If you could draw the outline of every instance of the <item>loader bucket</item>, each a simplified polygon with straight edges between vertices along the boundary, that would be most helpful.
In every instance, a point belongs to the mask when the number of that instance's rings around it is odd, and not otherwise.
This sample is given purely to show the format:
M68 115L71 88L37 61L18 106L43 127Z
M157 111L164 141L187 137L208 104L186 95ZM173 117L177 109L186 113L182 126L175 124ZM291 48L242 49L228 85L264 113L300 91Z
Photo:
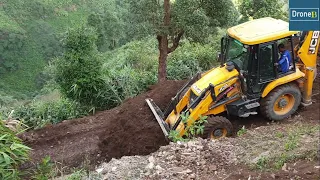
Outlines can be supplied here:
M164 115L160 108L156 105L152 99L148 98L149 99L145 99L148 105L155 117L162 130L164 135L166 136L164 137L168 137L170 129L168 125L164 120Z
M184 94L182 93L186 91L185 90L190 88L190 86L194 83L199 79L200 79L201 75L200 73L197 73L194 77L183 86L171 100L171 101L167 107L164 112L155 104L153 100L149 98L147 99L145 99L148 105L155 117L162 130L165 137L168 137L170 130L175 130L176 126L173 126L171 129L169 126L165 121L168 116L171 112L176 110L176 106L179 102L179 100Z

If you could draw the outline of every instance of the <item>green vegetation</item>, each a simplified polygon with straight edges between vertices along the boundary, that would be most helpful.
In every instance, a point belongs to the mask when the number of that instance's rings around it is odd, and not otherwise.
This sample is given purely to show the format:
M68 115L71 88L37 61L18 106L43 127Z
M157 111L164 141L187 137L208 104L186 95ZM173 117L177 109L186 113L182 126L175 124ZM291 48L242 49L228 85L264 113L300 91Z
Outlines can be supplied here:
M285 163L291 162L299 159L310 160L315 160L319 159L318 148L318 134L320 129L320 125L304 124L301 122L297 122L296 124L288 125L283 125L281 129L278 129L271 132L270 129L277 127L274 125L270 126L268 132L261 132L251 131L245 136L238 138L240 146L243 146L246 150L246 155L242 157L244 162L245 163L251 165L255 169L266 171L273 170L278 170L282 168ZM274 151L275 148L278 151Z
M200 116L198 120L194 121L185 131L183 136L181 137L178 131L174 130L170 130L168 138L172 141L174 142L181 141L189 141L189 140L197 137L203 134L204 130L204 123L206 123L208 117L206 116ZM181 120L185 125L186 126L188 122L188 120L190 116L189 112L180 115L181 119Z
M64 41L65 52L63 57L57 59L53 62L56 64L55 73L55 80L58 84L60 88L61 93L66 97L71 99L79 103L83 107L96 108L104 108L108 106L108 98L111 97L107 94L108 90L106 85L102 78L102 62L98 57L95 43L96 39L95 33L93 29L84 27L79 28L68 31L67 35Z
M61 98L55 101L34 101L28 104L16 107L13 117L18 118L25 124L29 127L34 129L38 129L43 127L48 124L55 124L60 122L63 120L75 118L83 116L87 114L85 110L76 102Z
M256 19L264 17L271 17L279 19L288 20L288 6L284 1L266 0L239 0L239 10L242 15L243 15L241 21L241 22L246 21L251 17L251 18Z
M260 158L259 158L256 164L256 168L260 169L261 170L265 169L267 167L269 160L267 157L263 156Z
M72 174L66 178L66 180L77 180L85 178L87 175L85 171L83 170L79 170L74 172Z
M162 1L141 0L137 1L101 0L86 1L80 0L12 0L0 2L0 106L0 112L4 115L15 109L14 118L23 119L30 127L39 128L48 123L57 123L65 119L78 117L96 109L107 109L117 106L126 98L135 96L144 91L159 79L159 71L164 72L163 78L176 80L188 78L200 71L205 71L216 65L217 54L220 50L220 37L225 34L224 28L239 23L239 13L245 18L252 9L260 11L252 17L257 18L268 14L262 7L275 9L282 4L274 0L258 3L254 1L239 1L238 5L229 1L208 1L190 0ZM43 92L50 93L59 88L63 100L56 99L52 102L42 102L34 98ZM80 52L73 51L72 48L82 48L86 45L90 46L91 50ZM272 11L271 16L281 18L282 13L281 9ZM82 41L79 35L81 27L85 27L82 32L88 37L87 41ZM61 111L64 106L68 107L66 111ZM87 64L73 63L83 61ZM159 65L159 53L161 61ZM165 22L164 17L168 17Z
M56 176L56 173L54 169L54 165L51 161L51 158L48 156L42 159L42 160L39 164L38 163L35 170L33 170L32 177L32 179L39 180L45 180L53 178Z
M207 38L211 35L216 34L218 27L224 27L236 24L236 17L238 13L235 8L233 3L229 0L220 1L202 0L177 0L173 1L167 0L162 1L139 0L135 1L129 1L129 11L132 15L134 21L141 26L147 26L156 37L158 44L159 59L158 74L158 81L164 81L167 77L167 60L168 55L176 50L179 46L182 39L186 38L194 42L200 42L205 43Z
M244 125L237 133L237 136L241 136L247 133L247 130Z
M21 172L19 171L19 167L20 165L28 160L28 153L31 149L28 147L22 144L21 140L15 136L15 135L12 131L5 127L1 120L0 122L0 179L6 180L7 179L19 179Z

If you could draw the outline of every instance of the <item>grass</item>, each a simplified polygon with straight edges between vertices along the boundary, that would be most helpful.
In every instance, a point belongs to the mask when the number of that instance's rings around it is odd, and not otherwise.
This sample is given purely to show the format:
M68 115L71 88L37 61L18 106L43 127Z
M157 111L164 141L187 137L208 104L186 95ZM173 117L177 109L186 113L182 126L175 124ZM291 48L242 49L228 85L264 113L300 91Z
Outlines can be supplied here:
M237 133L237 136L241 136L247 133L247 130L244 125Z
M256 169L257 168L261 170L266 168L268 164L269 160L268 157L264 156L263 156L257 161L256 165Z
M0 88L8 95L20 99L25 99L38 93L36 92L42 88L37 85L36 79L47 63L48 57L46 58L44 46L46 45L45 36L34 33L31 27L36 25L34 22L40 21L44 21L44 23L49 23L53 29L53 33L58 34L64 33L69 27L73 27L85 23L90 11L87 6L88 2L83 3L81 0L76 1L74 0L37 0L34 2L30 2L26 0L13 0L4 3L5 8L0 10L0 32L3 31L13 33L13 32L27 35L26 36L25 45L21 51L21 54L13 54L11 59L13 59L15 64L17 64L18 69L1 75L0 82ZM48 9L43 11L45 18L37 15L40 13L34 10L42 7ZM72 11L66 8L77 3L77 9ZM58 13L50 13L50 10L58 10ZM39 5L36 7L32 6L34 5ZM58 14L61 10L62 14ZM64 14L63 11L67 11Z
M25 45L24 52L25 56L21 57L17 57L18 64L19 68L15 71L7 73L1 76L0 82L0 86L2 90L6 92L8 95L12 95L18 98L23 98L24 95L31 96L38 88L35 79L36 77L42 70L46 64L46 63L43 59L41 52L38 51L37 47L36 42L32 41L32 39L27 39L28 44Z
M89 13L86 11L82 9L79 9L79 10L72 12L65 12L61 11L61 15L57 16L51 18L47 21L55 30L58 34L64 33L66 32L68 28L72 27L74 28L86 23Z

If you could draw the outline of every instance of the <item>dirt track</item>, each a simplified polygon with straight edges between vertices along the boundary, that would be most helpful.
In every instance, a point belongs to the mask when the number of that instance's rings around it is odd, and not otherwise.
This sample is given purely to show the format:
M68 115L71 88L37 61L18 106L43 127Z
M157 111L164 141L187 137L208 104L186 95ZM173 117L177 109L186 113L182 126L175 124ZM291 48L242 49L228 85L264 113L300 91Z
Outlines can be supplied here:
M22 137L26 144L30 146L34 149L31 155L33 161L37 162L47 155L51 156L53 160L62 163L62 166L73 167L81 166L83 162L90 164L92 168L101 162L107 161L114 157L115 158L131 155L145 155L155 151L161 146L166 144L161 131L151 112L144 101L145 98L150 97L163 109L184 83L184 81L169 81L164 83L153 86L148 92L127 100L120 106L110 110L97 113L96 115L82 118L70 121L65 121L57 125L51 126L35 131L25 133ZM296 114L301 115L307 122L314 123L319 123L320 96L319 83L319 76L314 84L313 99L313 105L305 108L300 108ZM253 128L259 126L267 125L268 121L258 115L240 119L236 118L232 120L235 128L235 132L244 125L248 128ZM280 122L283 123L290 123L290 119Z

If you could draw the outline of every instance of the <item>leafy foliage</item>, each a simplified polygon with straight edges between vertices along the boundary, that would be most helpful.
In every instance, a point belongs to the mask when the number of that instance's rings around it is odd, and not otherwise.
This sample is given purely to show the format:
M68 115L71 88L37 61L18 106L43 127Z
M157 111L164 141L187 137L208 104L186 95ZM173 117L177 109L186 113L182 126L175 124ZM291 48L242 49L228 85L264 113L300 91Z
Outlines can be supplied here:
M182 123L184 123L185 128L184 137L181 137L179 132L175 130L171 130L168 137L171 141L175 142L180 141L187 141L198 136L203 134L204 130L204 123L207 122L207 116L200 116L198 120L194 121L191 125L187 126L189 119L190 121L190 114L188 111L187 113L183 113L180 115Z
M162 1L144 0L139 0L135 1L129 1L131 15L135 17L135 21L137 25L144 25L147 21L151 25L150 27L156 36L158 41L159 56L158 77L158 81L162 81L166 79L167 75L167 56L176 50L183 36L191 41L202 42L206 42L207 38L210 34L216 34L218 26L223 27L232 24L231 22L235 22L236 10L232 1L228 0L223 1L199 0L177 0L173 1L167 0Z
M32 175L32 179L37 180L47 180L55 177L56 176L56 172L54 170L54 165L51 161L51 160L50 156L46 156L46 157L42 159L42 160L38 165L37 163L36 168L33 172Z
M198 120L194 121L191 125L186 127L186 129L185 136L190 139L191 138L193 138L199 135L202 135L204 131L204 123L206 123L208 117L206 116L200 116ZM189 114L186 114L186 117L182 119L184 120L182 121L185 125L188 124L187 120L189 120Z
M259 158L256 164L256 168L260 169L261 170L266 169L268 164L270 160L270 159L267 158L269 157L263 156Z
M180 136L179 132L175 130L171 130L169 133L168 138L173 142L177 142L179 141L182 142L187 140L185 139L184 138Z
M30 150L30 148L22 144L21 140L15 136L15 134L10 130L3 125L2 121L0 121L0 179L6 180L13 179L20 179L19 177L21 173L18 168L22 163L28 160L28 153Z
M67 119L70 119L80 117L86 115L86 111L80 107L80 105L75 102L65 99L59 99L61 100L49 102L35 101L29 104L21 106L16 109L14 114L14 118L20 119L22 121L28 126L35 129L41 128L48 124L55 124Z
M68 32L64 41L65 52L63 58L59 58L55 61L56 65L56 81L59 85L62 93L65 97L69 98L78 102L84 107L95 108L101 108L105 107L109 97L104 93L109 91L108 90L106 85L102 78L102 63L100 59L97 54L97 50L95 45L96 37L95 31L91 28L83 27L72 29Z
M85 171L83 170L79 170L74 172L69 176L68 176L66 180L77 180L85 178L87 175Z
M286 4L285 2L276 0L240 0L240 4L239 9L240 13L243 15L242 22L246 21L251 17L255 19L261 18L264 17L271 17L279 19L288 20L288 18L287 9L284 9Z
M237 136L241 136L246 134L247 132L247 130L244 125L237 133Z
M105 6L103 10L99 10L89 15L88 20L88 25L89 25L96 28L98 33L98 38L96 42L99 51L104 52L107 50L111 50L117 47L119 47L119 45L123 45L124 41L126 41L124 38L126 37L125 24L124 19L121 18L122 13L121 8L122 10L122 7L113 2L106 6Z
M187 41L183 41L180 48L179 48L170 55L168 59L168 73L167 75L168 79L173 79L175 80L180 79L184 79L192 77L195 74L200 71L208 70L217 65L217 53L219 49L217 43L219 38L212 40L212 43L203 45L199 43L194 43Z
M152 28L153 32L157 34L167 34L171 36L175 36L179 31L184 31L186 37L193 39L195 41L204 41L211 33L216 32L216 27L221 27L230 25L235 23L236 19L236 10L231 0L221 1L201 0L179 0L171 1L171 22L168 28L163 25L163 18L164 14L163 7L163 1L141 0L127 2L131 7L129 10L134 18L135 23L136 21L136 26L144 26L148 21L150 25L146 27Z

